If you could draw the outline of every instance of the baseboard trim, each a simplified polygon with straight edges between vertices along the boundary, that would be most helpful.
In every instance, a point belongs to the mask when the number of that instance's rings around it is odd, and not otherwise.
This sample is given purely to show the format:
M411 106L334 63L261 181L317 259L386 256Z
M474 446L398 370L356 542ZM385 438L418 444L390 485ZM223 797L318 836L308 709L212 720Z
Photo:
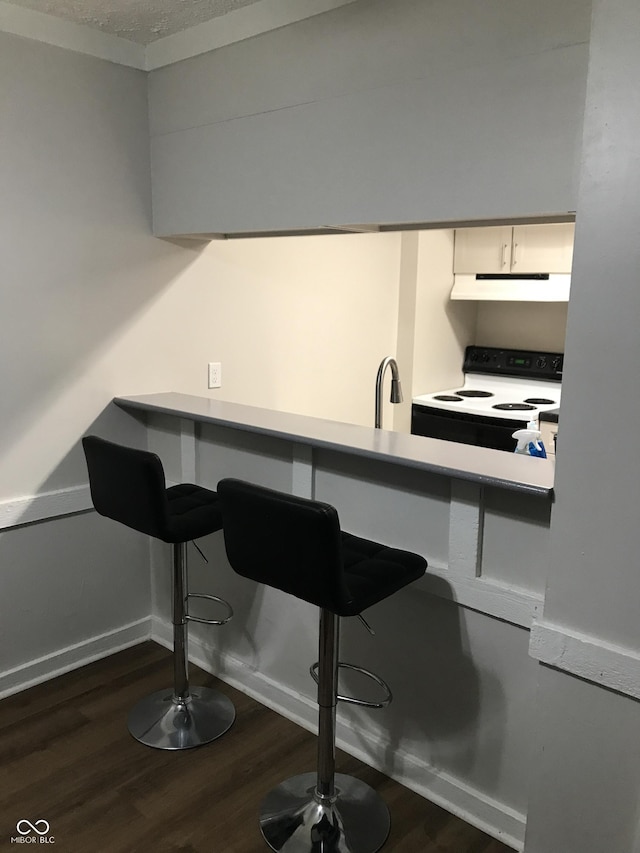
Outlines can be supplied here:
M57 651L0 674L0 699L19 692L105 657L145 641L151 639L151 617L145 618Z
M640 699L640 653L636 650L609 643L595 636L573 631L545 620L535 620L531 631L529 652L531 656L541 663L561 670L636 699Z
M384 773L415 792L518 851L523 850L526 816L491 798L457 778L436 768L406 752L387 750L387 745L361 729L354 729L350 721L339 720L337 746L341 749ZM215 648L194 637L189 638L189 658L191 662L283 716L310 731L317 731L317 707L315 702L285 687L230 655L219 654ZM168 649L172 648L172 625L158 617L152 617L152 639ZM392 764L384 756L393 751Z

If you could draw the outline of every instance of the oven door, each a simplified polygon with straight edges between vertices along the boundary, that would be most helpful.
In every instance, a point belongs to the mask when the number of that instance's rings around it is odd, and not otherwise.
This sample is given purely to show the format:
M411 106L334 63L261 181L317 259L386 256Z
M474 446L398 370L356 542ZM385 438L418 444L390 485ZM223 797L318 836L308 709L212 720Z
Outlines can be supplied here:
M413 403L412 408L411 433L432 438L513 452L517 443L512 437L513 432L526 427L527 421L487 417L432 408Z

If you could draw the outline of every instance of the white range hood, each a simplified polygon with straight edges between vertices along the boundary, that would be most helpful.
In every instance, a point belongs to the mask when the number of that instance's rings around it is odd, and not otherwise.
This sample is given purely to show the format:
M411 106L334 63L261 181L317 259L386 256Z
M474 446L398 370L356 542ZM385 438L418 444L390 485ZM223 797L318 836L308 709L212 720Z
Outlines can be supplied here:
M565 302L569 301L570 282L571 278L570 274L500 275L484 274L459 274L454 274L454 284L450 296L451 300L489 301Z

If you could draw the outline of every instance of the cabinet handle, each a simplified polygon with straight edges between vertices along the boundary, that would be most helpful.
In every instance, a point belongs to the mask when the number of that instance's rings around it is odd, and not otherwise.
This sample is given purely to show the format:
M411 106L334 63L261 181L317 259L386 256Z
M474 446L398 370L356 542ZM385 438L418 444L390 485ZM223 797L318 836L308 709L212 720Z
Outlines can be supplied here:
M518 246L520 245L516 242L515 241L513 247L512 266L516 266L518 261L517 260Z
M504 268L507 264L507 254L508 244L503 242L502 246L502 250L501 267Z

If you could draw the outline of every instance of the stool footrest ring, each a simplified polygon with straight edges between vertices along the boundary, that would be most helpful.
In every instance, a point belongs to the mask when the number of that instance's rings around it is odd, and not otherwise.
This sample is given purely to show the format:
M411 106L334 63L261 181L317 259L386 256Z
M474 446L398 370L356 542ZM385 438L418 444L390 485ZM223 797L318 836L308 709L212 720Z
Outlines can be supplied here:
M358 672L376 682L384 691L385 695L380 701L376 702L360 699L356 697L348 696L337 694L336 699L339 701L364 707L373 708L383 708L390 704L393 698L392 691L386 682L380 677L374 673L362 667L344 662L339 662L337 667ZM314 681L319 684L318 671L319 662L315 662L310 668L310 673Z
M199 617L191 615L187 612L184 620L209 625L223 625L230 621L234 614L232 607L229 602L219 597L208 594L190 593L186 597L186 602L193 598L209 600L223 605L228 609L228 614L225 618L218 620Z

